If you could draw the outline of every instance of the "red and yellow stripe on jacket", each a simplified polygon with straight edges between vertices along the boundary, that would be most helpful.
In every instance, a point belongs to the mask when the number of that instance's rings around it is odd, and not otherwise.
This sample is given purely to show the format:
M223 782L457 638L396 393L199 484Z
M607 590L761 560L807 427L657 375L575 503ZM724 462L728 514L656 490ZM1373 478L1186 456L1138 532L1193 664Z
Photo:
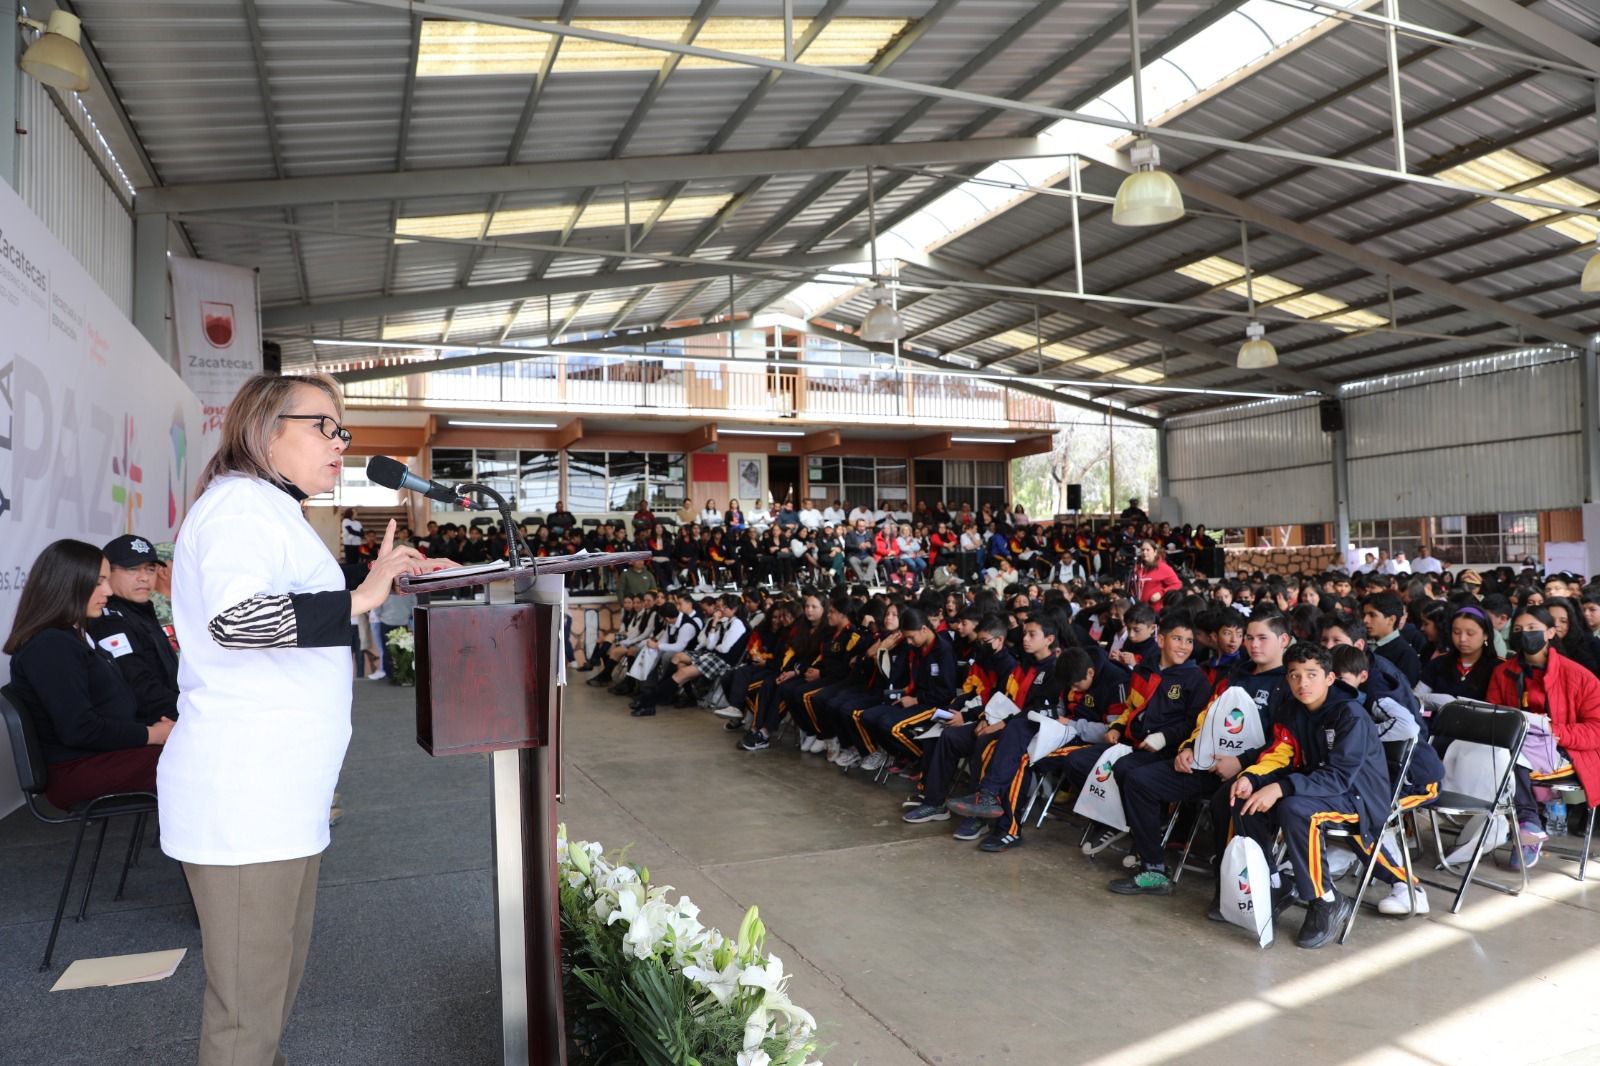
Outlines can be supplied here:
M1256 763L1242 771L1258 777L1265 776L1290 767L1301 767L1304 763L1304 758L1298 741L1294 734L1281 723L1274 723L1272 736L1268 744L1262 751Z
M1125 733L1129 724L1143 711L1155 693L1160 681L1160 672L1143 666L1136 668L1132 677L1121 713L1110 723L1110 727Z

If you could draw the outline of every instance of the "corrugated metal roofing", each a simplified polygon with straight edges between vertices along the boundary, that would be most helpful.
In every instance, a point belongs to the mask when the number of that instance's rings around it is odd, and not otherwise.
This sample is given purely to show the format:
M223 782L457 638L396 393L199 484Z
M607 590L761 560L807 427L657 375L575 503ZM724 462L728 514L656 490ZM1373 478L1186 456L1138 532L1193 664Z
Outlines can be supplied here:
M74 5L162 185L553 161L730 150L1028 134L1043 127L1039 117L800 75L746 70L677 69L644 106L655 74L644 70L556 74L539 87L532 76L412 78L413 22L406 14L331 0L257 0L253 28L241 5L185 0L145 3L81 0ZM577 203L582 189L234 213L182 224L200 256L260 266L264 300L280 305L604 273L571 329L635 328L714 313L728 302L725 282L688 282L642 289L595 249L621 247L621 228L574 230L563 253L365 239L337 231L388 232L395 218ZM1162 161L1234 196L1570 329L1593 329L1600 306L1577 291L1584 246L1484 200L1334 169L1167 140ZM1126 75L1125 0L850 0L837 14L914 20L883 73L896 79L1078 107ZM1181 309L1115 306L1118 315L1173 331L1183 343L1162 346L1125 329L1074 319L1070 304L1041 310L1045 335L1193 388L1278 388L1282 383L1218 364L1184 346L1198 341L1230 354L1243 339L1242 298L1174 272L1209 255L1240 261L1237 224L1205 213L1147 231L1112 227L1105 205L1082 204L1084 283L1095 294L1183 304ZM1408 165L1429 174L1503 147L1592 189L1599 189L1592 84L1518 66L1501 56L1401 38ZM1389 167L1392 149L1381 31L1353 22L1314 36L1278 59L1205 93L1163 120L1168 128ZM638 250L709 258L773 256L865 242L865 172L858 171L636 185L630 196L736 196L719 218L661 222L639 239ZM1518 338L1502 321L1399 285L1392 308L1403 333L1346 334L1308 321L1268 321L1284 367L1338 382L1490 351ZM1073 241L1069 200L1035 195L971 227L937 253L1016 285L1072 288ZM1033 324L1027 295L948 289L905 296L917 346L1026 372L1030 359L994 336ZM1255 270L1385 317L1390 313L1389 279L1252 226L1250 255ZM1140 5L1146 62L1239 5L1233 1L1160 0ZM444 308L291 330L285 359L310 361L313 334L376 339L388 329L451 317ZM952 186L926 175L880 174L880 229ZM1535 0L1527 9L1586 41L1600 39L1600 9L1586 0ZM452 342L498 341L512 304L461 306L448 333ZM576 16L692 16L692 0L621 3L578 0ZM1500 40L1437 2L1407 0L1405 19L1472 38ZM1142 392L1132 383L1108 398L1167 414L1215 403L1205 395ZM557 18L561 1L470 0L488 14ZM788 282L739 279L736 310L751 310L783 298ZM714 16L773 16L768 0L721 0ZM1120 175L1093 164L1082 173L1086 191L1110 196ZM831 322L857 323L871 304L857 294L825 313ZM306 227L301 233L229 226L229 218ZM257 79L251 36L262 42L265 81ZM988 46L1025 20L1027 28L1001 49ZM823 0L799 0L796 15L816 16ZM533 103L525 137L516 128Z

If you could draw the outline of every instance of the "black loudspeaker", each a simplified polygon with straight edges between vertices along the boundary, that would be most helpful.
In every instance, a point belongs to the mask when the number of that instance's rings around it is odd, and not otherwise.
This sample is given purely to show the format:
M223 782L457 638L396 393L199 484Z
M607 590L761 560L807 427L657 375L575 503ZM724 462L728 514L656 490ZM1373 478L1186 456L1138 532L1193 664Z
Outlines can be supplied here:
M1342 431L1345 427L1341 403L1336 399L1325 399L1320 401L1319 408L1321 427L1322 431L1329 433Z
M282 358L281 345L275 341L267 340L262 342L262 370L265 375L274 376L281 376Z
M1080 511L1082 507L1082 484L1074 483L1067 484L1067 508L1069 511L1076 512Z

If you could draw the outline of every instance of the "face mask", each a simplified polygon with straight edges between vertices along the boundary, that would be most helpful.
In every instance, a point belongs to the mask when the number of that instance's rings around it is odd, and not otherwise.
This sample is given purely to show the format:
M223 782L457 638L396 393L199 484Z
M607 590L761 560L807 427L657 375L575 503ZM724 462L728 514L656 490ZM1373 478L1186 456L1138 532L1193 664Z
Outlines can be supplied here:
M1511 634L1508 641L1509 649L1524 656L1536 656L1546 648L1546 637L1544 633L1539 631L1519 631Z

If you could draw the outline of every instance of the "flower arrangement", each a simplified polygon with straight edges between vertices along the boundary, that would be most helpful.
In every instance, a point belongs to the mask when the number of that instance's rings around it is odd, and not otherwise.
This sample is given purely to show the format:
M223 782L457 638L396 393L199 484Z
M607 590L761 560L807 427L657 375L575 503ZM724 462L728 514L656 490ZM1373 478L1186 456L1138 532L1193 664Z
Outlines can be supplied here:
M410 685L415 683L415 646L414 635L411 629L406 627L400 627L389 631L385 643L389 650L392 668L391 675L392 683L400 685Z
M817 1049L814 1018L788 999L782 960L765 952L765 929L754 906L748 910L735 941L698 922L698 908L685 896L670 900L671 886L651 886L647 870L605 857L598 842L568 842L565 825L559 828L557 850L565 989L570 1053L574 1063L630 1062L645 1066L822 1066L811 1058Z

